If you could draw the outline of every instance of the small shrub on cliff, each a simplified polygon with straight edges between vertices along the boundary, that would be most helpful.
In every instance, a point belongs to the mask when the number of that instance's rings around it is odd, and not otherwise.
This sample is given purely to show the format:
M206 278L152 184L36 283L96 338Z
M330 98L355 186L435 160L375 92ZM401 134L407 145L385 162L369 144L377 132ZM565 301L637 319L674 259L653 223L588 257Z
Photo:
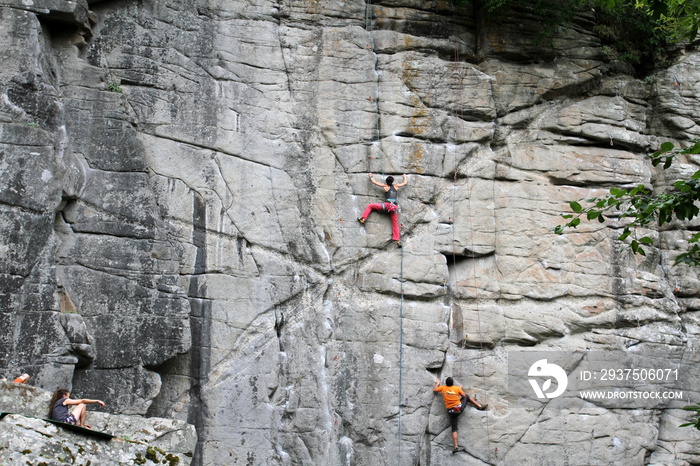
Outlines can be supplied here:
M119 84L115 82L111 82L110 84L109 82L107 89L111 92L115 92L120 93L123 91L122 90Z

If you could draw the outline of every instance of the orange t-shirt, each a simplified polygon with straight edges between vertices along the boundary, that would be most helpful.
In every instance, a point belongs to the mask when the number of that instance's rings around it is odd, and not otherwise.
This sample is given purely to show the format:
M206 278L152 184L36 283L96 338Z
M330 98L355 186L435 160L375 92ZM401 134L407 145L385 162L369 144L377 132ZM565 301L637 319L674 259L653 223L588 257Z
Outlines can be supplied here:
M24 379L22 377L18 377L12 382L15 383L25 383Z
M450 409L457 406L461 404L460 396L466 396L461 387L456 385L450 386L443 385L438 387L435 391L442 393L446 409Z

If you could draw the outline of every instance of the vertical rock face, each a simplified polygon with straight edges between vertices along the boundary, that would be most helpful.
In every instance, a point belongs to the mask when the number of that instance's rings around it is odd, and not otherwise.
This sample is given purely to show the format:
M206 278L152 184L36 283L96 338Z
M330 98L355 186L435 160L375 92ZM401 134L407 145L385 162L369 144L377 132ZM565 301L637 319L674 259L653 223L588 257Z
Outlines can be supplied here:
M435 377L451 376L492 408L486 412L467 411L462 417L462 462L512 464L528 457L541 464L697 462L696 431L676 428L697 391L689 382L682 400L627 410L586 402L528 408L508 386L508 354L526 349L648 351L681 366L692 382L697 380L691 361L698 329L695 314L700 286L694 271L671 265L689 237L684 227L652 232L660 247L637 259L613 241L616 225L590 224L560 238L550 233L571 201L604 194L609 187L642 183L661 189L696 170L696 159L684 160L665 173L654 172L644 156L668 139L684 144L700 134L698 53L687 49L670 67L642 80L610 71L593 30L594 15L584 13L544 42L536 40L541 18L519 12L497 19L441 1L282 0L278 1L163 0L157 1L5 1L0 8L0 232L0 364L9 375L25 369L42 388L70 387L79 396L105 398L112 412L174 418L195 423L199 441L193 464L387 464L443 464L451 455L450 432L441 402L431 391ZM390 244L389 217L374 213L363 227L355 221L366 204L383 198L367 175L408 174L410 183L400 191L403 249Z

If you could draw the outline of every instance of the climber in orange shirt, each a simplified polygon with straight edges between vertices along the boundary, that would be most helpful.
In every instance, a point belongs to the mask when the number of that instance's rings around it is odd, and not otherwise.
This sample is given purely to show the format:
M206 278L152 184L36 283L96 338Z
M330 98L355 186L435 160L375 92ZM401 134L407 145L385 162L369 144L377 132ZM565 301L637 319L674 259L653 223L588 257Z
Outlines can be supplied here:
M453 454L459 451L458 440L458 417L462 412L467 403L471 404L479 410L485 410L488 406L487 404L481 405L473 398L468 395L462 390L461 386L455 385L452 377L448 377L444 385L440 385L440 380L436 379L433 391L442 394L449 418L451 426L453 443L454 447Z

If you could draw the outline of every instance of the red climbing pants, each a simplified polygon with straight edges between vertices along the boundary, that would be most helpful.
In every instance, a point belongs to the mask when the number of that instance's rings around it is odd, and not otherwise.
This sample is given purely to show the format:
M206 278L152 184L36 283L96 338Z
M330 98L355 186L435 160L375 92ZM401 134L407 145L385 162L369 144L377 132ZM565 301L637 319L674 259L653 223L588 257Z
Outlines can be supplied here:
M398 218L398 210L390 211L392 208L397 207L388 202L383 203L374 203L368 204L365 210L362 215L362 218L366 220L372 211L381 211L385 212L390 216L392 224L392 240L396 241L400 241L400 232Z

